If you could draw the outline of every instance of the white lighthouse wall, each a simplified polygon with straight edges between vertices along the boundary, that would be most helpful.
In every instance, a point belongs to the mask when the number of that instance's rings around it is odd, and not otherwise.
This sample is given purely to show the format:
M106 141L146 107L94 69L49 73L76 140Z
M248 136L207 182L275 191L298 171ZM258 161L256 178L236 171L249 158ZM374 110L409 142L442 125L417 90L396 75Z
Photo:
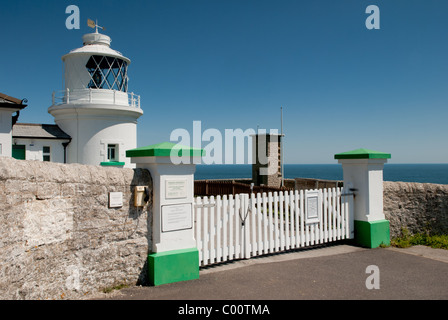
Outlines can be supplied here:
M125 163L125 167L135 167L135 165L130 163L130 159L126 157L125 151L136 147L136 135L137 131L136 124L132 123L113 123L110 121L104 122L104 129L98 129L98 123L92 120L80 123L81 127L79 139L80 143L80 162L87 164L99 164L102 162L107 162L107 150L108 144L112 144L117 145L118 149L116 161ZM92 127L95 123L97 126L97 133L83 134L88 131L81 128L83 127Z
M65 59L65 88L71 91L75 91L81 89L86 89L88 84L91 79L88 71L86 65L89 59L92 54L80 54L76 55L73 55Z
M135 167L125 155L125 151L137 147L137 125L135 120L124 121L124 119L103 118L95 116L87 117L87 116L76 119L71 119L67 118L63 119L55 120L59 127L72 137L72 141L67 149L67 163L79 163L95 165L100 165L101 162L107 162L107 144L114 144L118 146L118 152L116 161L125 163L125 167Z

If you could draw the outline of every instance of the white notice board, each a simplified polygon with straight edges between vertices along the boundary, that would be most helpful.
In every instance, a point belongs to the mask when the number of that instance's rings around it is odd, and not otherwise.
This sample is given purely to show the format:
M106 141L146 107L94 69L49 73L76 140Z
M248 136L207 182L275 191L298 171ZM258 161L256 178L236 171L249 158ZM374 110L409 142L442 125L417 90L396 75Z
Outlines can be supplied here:
M121 192L109 192L109 208L115 208L122 207L123 205L123 193Z
M169 179L165 180L165 199L186 198L187 196L187 180L185 179Z
M307 224L316 223L320 222L321 212L321 204L319 192L318 190L306 190L305 193L305 214L306 222Z
M162 232L177 231L179 230L190 229L192 228L192 206L190 202L185 204L165 205L162 206L161 214L162 216Z

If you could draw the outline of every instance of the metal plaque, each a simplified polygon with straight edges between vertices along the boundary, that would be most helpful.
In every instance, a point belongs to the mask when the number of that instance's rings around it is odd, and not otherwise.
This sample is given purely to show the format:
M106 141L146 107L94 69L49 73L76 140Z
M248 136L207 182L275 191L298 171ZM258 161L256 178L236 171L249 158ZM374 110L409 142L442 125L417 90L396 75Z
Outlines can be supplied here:
M109 208L123 207L123 193L121 192L109 192Z
M175 180L171 179L167 179L165 182L165 198L167 199L186 198L187 196L187 180L185 179L177 179Z
M320 220L319 193L316 189L311 191L306 191L305 196L305 208L306 216L305 214L307 224L312 223L318 223Z
M190 202L185 204L165 205L162 206L161 214L162 216L162 232L177 231L179 230L190 229L192 228L192 207Z

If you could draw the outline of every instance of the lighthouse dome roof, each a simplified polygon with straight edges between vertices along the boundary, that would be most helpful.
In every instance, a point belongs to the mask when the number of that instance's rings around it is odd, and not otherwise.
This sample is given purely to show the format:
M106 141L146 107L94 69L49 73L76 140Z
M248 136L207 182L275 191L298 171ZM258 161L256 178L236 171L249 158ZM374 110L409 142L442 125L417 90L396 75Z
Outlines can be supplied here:
M111 40L109 36L103 34L97 33L92 33L83 35L83 47L71 50L70 52L62 57L62 60L65 60L65 58L72 55L83 54L93 54L109 56L118 57L124 60L129 64L130 63L130 59L122 55L122 53L118 51L111 48L110 47Z

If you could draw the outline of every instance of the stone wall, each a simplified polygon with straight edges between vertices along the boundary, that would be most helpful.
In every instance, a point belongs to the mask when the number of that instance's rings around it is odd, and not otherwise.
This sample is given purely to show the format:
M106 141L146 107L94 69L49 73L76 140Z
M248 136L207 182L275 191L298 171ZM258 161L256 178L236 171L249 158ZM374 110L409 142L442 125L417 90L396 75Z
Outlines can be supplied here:
M149 171L142 169L125 169L73 164L68 165L36 161L29 161L0 157L0 269L0 299L79 299L119 284L146 283L146 262L148 251L151 246L151 219L150 206L139 208L133 207L133 186L140 185L149 186L152 192L152 183ZM123 206L119 208L108 208L108 193L118 191L123 193Z
M134 208L133 203L133 187L137 185L149 186L152 192L152 181L149 172L144 169L123 169L73 164L69 165L36 161L29 161L0 157L0 278L0 299L80 299L120 284L147 283L146 263L148 251L151 246L151 200L144 208ZM404 227L412 233L430 231L436 233L448 233L448 185L395 182L384 182L384 212L391 225L391 237L398 236ZM119 208L108 208L108 194L115 191L123 192L123 206Z
M409 232L414 233L424 232L428 231L432 233L443 233L448 234L448 185L433 184L425 183L391 182L383 182L384 189L383 198L384 212L386 217L390 222L391 237L400 236L402 228L406 228Z

